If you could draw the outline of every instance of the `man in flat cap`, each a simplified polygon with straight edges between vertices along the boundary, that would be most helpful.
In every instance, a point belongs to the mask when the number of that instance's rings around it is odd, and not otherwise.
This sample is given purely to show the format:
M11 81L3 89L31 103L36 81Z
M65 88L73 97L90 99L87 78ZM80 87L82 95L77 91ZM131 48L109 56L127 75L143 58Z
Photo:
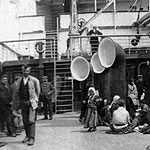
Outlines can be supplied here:
M41 91L42 98L43 102L44 112L44 118L42 119L46 120L44 119L48 119L48 110L49 112L49 120L52 120L53 116L52 101L52 94L54 93L54 89L53 85L49 82L48 83L48 78L47 76L43 76L42 78Z

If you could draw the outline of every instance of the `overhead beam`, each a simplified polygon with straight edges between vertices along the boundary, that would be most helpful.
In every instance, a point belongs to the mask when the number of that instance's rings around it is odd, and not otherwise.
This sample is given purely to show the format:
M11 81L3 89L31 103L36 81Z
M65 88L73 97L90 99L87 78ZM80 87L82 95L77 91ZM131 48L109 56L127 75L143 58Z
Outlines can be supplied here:
M136 27L143 23L145 21L150 18L150 12L147 13L138 20L132 24L132 27Z
M85 24L81 29L81 30L85 28L84 27L88 26L93 20L97 17L104 11L112 4L114 3L114 0L109 0L109 1L105 6L105 7L100 10L91 17Z

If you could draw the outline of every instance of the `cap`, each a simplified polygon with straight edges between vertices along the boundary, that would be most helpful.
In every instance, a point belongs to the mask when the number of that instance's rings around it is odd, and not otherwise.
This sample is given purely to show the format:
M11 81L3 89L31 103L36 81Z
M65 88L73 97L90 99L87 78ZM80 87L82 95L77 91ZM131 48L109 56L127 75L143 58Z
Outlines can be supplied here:
M42 79L48 79L48 77L47 76L43 76Z
M2 74L1 77L1 79L6 78L7 78L9 77L5 74Z
M120 98L120 96L119 95L115 95L113 98L113 103L116 103Z
M136 76L139 78L144 77L141 75Z
M21 77L19 76L15 76L15 78L13 79L17 80Z

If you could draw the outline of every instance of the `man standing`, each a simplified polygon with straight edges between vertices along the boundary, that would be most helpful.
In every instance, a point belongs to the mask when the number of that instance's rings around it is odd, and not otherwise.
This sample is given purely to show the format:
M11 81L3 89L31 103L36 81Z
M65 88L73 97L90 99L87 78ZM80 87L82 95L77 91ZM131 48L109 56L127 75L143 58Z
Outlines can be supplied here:
M139 101L144 98L141 97L142 95L145 91L143 79L143 76L142 75L138 75L138 79L137 79L136 83L138 94L138 99Z
M0 111L2 116L4 116L4 121L6 125L7 128L8 136L15 137L16 137L15 128L13 118L11 107L12 105L12 97L11 88L9 84L8 83L8 79L7 75L3 75L1 76L0 89Z
M43 76L42 79L41 89L41 93L43 97L43 101L44 113L44 118L42 119L48 119L47 115L48 115L47 107L48 105L49 115L49 120L52 120L53 116L52 101L52 94L54 93L54 89L53 85L49 82L48 83L48 79L47 76Z
M35 140L35 130L36 114L36 110L38 106L38 100L40 93L40 87L39 80L36 78L30 75L31 71L31 67L28 65L26 64L22 66L23 77L19 79L18 78L19 86L19 98L22 111L23 122L26 136L22 142L25 143L29 142L28 143L29 146L33 145Z
M90 42L92 50L92 54L93 54L98 51L98 47L99 43L98 35L102 35L102 34L97 28L97 26L93 26L93 29L88 32L87 35L92 35L91 39L90 37Z

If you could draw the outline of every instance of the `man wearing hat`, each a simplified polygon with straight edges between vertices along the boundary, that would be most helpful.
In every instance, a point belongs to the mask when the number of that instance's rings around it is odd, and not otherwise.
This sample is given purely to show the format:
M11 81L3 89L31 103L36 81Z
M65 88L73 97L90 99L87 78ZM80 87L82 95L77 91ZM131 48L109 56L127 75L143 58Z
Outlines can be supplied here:
M102 33L98 30L96 25L94 25L92 30L91 30L86 34L88 35L92 35L92 37L90 37L90 42L92 51L92 55L93 54L98 51L98 47L99 43L98 35L102 35Z
M26 135L22 143L27 143L29 147L30 146L34 145L35 139L35 133L36 117L36 113L38 105L38 100L40 93L40 84L38 79L30 75L31 73L31 66L27 64L25 64L22 66L22 70L23 76L19 79L17 80L18 84L18 89L19 101L20 103L23 120L23 123L25 131L25 135Z
M44 118L42 119L48 119L48 112L49 110L49 120L52 120L53 116L52 105L52 94L54 93L54 89L53 85L49 82L48 83L48 78L47 76L43 76L42 78L41 91L42 98L43 102L44 112ZM47 109L48 107L48 110Z

